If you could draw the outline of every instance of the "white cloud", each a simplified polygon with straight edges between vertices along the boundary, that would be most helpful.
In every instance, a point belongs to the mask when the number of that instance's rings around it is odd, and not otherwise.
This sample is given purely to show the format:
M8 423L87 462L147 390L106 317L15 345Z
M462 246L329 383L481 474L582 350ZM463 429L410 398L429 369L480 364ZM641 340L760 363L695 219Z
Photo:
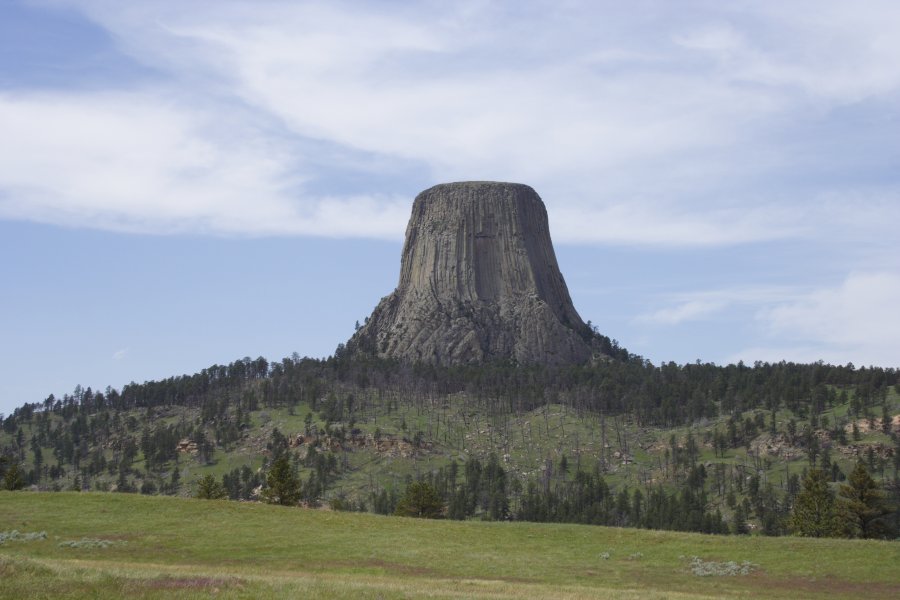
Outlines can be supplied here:
M829 286L743 286L668 295L663 306L639 315L633 320L647 334L665 337L670 327L690 323L688 330L706 331L709 326L726 327L738 337L728 345L739 350L726 350L723 362L732 363L741 360L749 364L758 361L778 362L783 360L806 363L821 360L833 364L875 365L885 367L900 367L900 322L897 318L897 308L900 304L900 275L896 272L856 272Z
M718 246L783 239L802 235L808 229L796 215L796 209L771 205L749 209L735 208L712 209L704 213L662 202L643 202L612 204L605 207L573 207L563 206L553 211L551 225L555 238L573 242L601 242L615 244L671 245L676 246Z
M284 144L232 119L226 126L197 108L187 107L174 98L160 94L146 93L0 95L0 128L5 134L0 154L0 217L138 232L204 232L253 235L294 234L397 238L408 215L407 202L392 198L362 197L316 197L300 193L306 176L300 171L304 160ZM245 128L241 136L234 136L238 128Z
M664 325L678 325L685 322L706 320L717 313L736 306L750 307L755 309L802 296L803 291L795 287L773 286L738 286L730 288L674 294L667 298L669 305L637 316L636 321L640 323Z
M900 42L894 32L900 21L900 7L896 2L875 0L862 5L851 5L840 2L795 2L783 5L754 3L751 16L763 27L747 25L744 33L730 22L710 23L673 36L675 43L687 48L705 53L718 64L717 76L727 81L777 88L787 93L803 92L794 100L821 107L858 101L872 96L896 92L900 86L900 72L888 66L900 60ZM744 6L731 13L726 7L719 17L737 20L748 15Z
M710 26L687 33L673 35L673 41L677 44L686 48L700 50L726 56L744 47L746 43L744 37L731 26L726 24Z
M750 347L737 353L730 359L779 361L784 359L805 362L820 360L837 364L876 365L887 367L900 367L900 321L897 317L897 308L900 304L900 276L896 273L855 273L848 276L840 285L814 290L795 298L761 308L757 314L757 319L769 340L780 340L778 345Z
M895 100L900 82L899 10L890 3L873 3L867 10L838 3L721 6L702 3L637 11L610 4L530 4L520 10L476 2L450 5L389 5L278 2L126 3L103 0L49 0L39 4L75 6L109 31L122 50L163 74L145 88L82 94L55 93L4 99L1 108L24 152L5 151L10 160L0 179L0 215L78 225L144 231L211 231L216 233L353 235L400 238L411 198L388 184L361 197L312 191L311 181L322 183L381 165L415 165L424 180L497 179L531 183L548 202L556 240L620 244L725 245L831 234L842 231L836 211L818 211L823 188L817 171L789 199L773 199L766 183L771 171L802 175L813 150L816 164L841 165L841 157L822 152L814 139L782 140L793 122L822 119L841 106L871 98ZM884 222L864 199L859 230L870 233ZM371 156L371 164L360 167L345 156ZM316 155L322 144L337 149L333 158ZM897 195L892 182L881 197Z
M129 352L129 348L123 348L125 349L120 349L113 353L112 359L118 361L123 359Z
M728 305L724 301L700 300L689 300L672 307L660 309L648 314L639 316L638 320L646 322L673 325L692 320L709 316L713 313L720 311Z

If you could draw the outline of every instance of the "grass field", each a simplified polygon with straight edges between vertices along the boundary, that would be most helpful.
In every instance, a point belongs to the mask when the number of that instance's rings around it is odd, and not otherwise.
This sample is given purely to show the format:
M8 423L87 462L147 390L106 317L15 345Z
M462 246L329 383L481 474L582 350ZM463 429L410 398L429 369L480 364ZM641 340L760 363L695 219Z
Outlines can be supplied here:
M47 533L46 539L8 540L0 546L0 598L170 597L277 598L307 596L326 598L674 598L895 598L900 597L900 544L895 542L716 536L573 525L429 521L254 504L117 494L0 492L0 532ZM750 574L699 577L692 570L692 556L708 562L753 563Z

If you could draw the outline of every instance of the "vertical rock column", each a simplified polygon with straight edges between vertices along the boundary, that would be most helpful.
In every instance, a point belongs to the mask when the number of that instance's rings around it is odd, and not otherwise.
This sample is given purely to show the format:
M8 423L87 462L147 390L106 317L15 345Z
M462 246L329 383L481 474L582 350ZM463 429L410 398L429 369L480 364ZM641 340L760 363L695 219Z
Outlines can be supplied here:
M363 328L347 344L355 351L408 361L448 365L512 359L521 363L558 363L583 362L591 358L591 335L575 309L557 263L550 236L546 210L539 196L527 185L495 182L464 182L438 185L419 194L414 202L402 255L400 281L395 291L380 302Z

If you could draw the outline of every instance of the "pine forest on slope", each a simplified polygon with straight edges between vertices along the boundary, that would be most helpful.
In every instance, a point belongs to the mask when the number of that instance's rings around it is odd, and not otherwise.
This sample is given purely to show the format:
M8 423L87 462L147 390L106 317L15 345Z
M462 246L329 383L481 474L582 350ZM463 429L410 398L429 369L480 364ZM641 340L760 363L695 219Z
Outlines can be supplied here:
M1 475L7 487L21 487L196 495L200 480L214 483L213 491L237 500L265 499L272 465L285 458L297 483L297 504L394 513L412 482L424 482L438 494L442 517L576 522L725 533L755 531L775 535L799 530L792 512L810 474L822 473L833 507L826 535L896 536L900 431L900 382L897 370L816 364L653 365L616 347L617 359L584 366L515 366L508 364L449 367L405 365L391 360L353 357L341 348L331 359L240 360L191 375L98 392L88 389L22 406L3 419ZM850 504L844 491L859 462L875 483L876 504L857 511L878 523L853 523L842 508Z

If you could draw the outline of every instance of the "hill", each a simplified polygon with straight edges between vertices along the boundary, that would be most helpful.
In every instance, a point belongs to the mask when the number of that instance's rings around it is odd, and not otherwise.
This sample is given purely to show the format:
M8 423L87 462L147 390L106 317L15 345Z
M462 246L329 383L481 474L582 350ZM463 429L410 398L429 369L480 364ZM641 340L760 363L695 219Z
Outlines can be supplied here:
M434 598L722 598L751 596L755 598L896 598L900 591L896 570L900 547L887 541L744 538L573 525L431 521L271 506L260 504L103 494L0 492L0 521L6 541L0 547L0 598L171 597L281 598L309 594L324 598L396 598L426 596Z
M790 363L654 365L619 346L578 315L556 261L543 202L531 187L504 182L459 182L431 187L416 198L407 230L398 286L326 361L294 357L277 362L247 358L189 375L99 391L77 387L71 394L26 404L1 420L0 477L6 489L105 491L275 501L285 504L390 514L409 510L408 493L429 499L426 514L460 520L570 522L711 533L805 534L895 538L900 528L900 373L894 369ZM804 517L795 507L822 501L829 508Z
M421 480L436 488L450 518L574 522L723 533L753 530L782 535L806 470L823 468L835 493L860 460L889 499L897 504L900 431L898 372L888 369L789 364L653 366L637 356L566 368L498 364L465 367L407 366L391 361L347 357L340 354L326 361L294 358L275 363L246 359L191 375L96 392L89 389L23 406L4 418L0 442L4 478L15 467L19 485L37 490L75 489L189 496L196 493L199 478L211 475L232 499L258 499L271 463L280 456L288 457L300 480L303 505L391 513L410 481ZM896 512L887 519L896 530Z

